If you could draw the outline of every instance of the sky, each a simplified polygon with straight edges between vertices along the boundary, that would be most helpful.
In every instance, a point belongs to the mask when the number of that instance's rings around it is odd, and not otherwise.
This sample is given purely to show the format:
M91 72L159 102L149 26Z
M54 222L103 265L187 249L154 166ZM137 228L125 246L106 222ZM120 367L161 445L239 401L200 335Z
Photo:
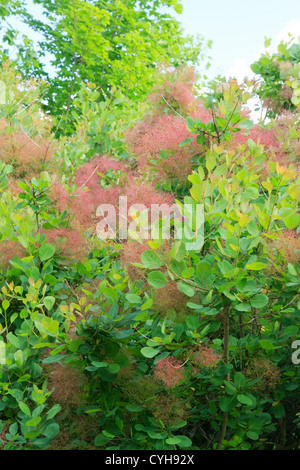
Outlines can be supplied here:
M173 14L181 23L187 34L203 36L206 41L211 40L213 43L212 48L209 52L211 57L211 68L205 72L210 79L217 75L236 77L241 82L246 75L250 79L253 75L250 68L250 64L257 60L264 51L264 43L265 37L272 39L271 46L275 52L281 39L288 40L288 32L292 33L296 38L300 35L300 0L189 0L182 0L183 11L181 15ZM33 5L33 0L27 0L30 10L42 18L40 5ZM15 20L15 27L28 34L28 30ZM36 35L32 39L40 38Z
M231 76L241 80L247 75L249 79L253 74L250 69L250 64L257 60L265 50L264 45L265 37L272 39L270 49L277 50L277 46L282 39L287 40L289 31L297 38L300 34L300 0L253 0L249 1L241 0L182 0L183 14L178 16L186 33L194 35L200 34L207 40L213 40L213 45L209 55L212 57L211 68L208 73L211 78L219 74L227 77Z

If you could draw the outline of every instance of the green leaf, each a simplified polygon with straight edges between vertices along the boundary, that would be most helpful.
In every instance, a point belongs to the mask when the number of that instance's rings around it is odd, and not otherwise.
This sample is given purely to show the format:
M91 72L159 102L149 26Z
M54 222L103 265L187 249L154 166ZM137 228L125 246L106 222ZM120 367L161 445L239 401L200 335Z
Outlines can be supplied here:
M217 161L216 157L216 153L212 150L208 150L206 154L205 164L207 169L209 172L213 170L213 169L216 165Z
M201 311L202 313L203 309L203 306L198 304L196 304L192 302L187 302L187 306L192 309L195 310Z
M47 413L47 419L53 419L56 415L61 409L61 406L59 404L55 404Z
M86 415L87 414L96 413L100 411L102 411L102 409L100 408L93 408L92 406L92 408L85 410Z
M186 426L187 425L187 421L180 421L178 422L177 422L173 424L169 425L169 429L173 431L176 430L177 430Z
M41 334L43 334L51 336L57 336L59 329L59 322L51 317L47 317L45 316L41 321L37 320L34 320L34 324Z
M94 441L94 445L100 447L104 446L110 441L114 438L114 436L110 437L106 436L103 432L101 434L97 435Z
M155 356L159 353L159 350L151 347L143 347L141 350L141 354L146 357L149 358L151 358Z
M173 437L166 439L166 443L172 445L176 445L180 443L180 438L176 437Z
M2 302L2 306L5 311L9 308L10 304L10 302L6 299L5 298Z
M192 138L188 138L183 141L180 143L179 142L179 147L182 147L187 145L193 141L194 141L195 138L194 137Z
M227 412L231 410L236 406L237 402L236 397L234 396L222 396L219 403L220 408L223 412Z
M59 431L59 425L56 423L51 423L53 424L49 424L43 432L43 436L44 434L48 439L52 439L58 435Z
M223 260L218 262L218 265L222 274L225 275L232 272L234 268L233 264L226 260Z
M134 331L131 329L125 329L121 330L116 333L115 334L115 338L118 339L128 338L128 337L132 336L132 335Z
M30 188L29 187L25 182L21 181L20 180L17 184L18 186L26 192L30 192Z
M288 272L293 276L297 277L297 272L293 264L289 263L288 264Z
M177 284L179 290L183 293L189 297L193 297L195 293L195 291L192 286L182 281L178 281Z
M108 367L108 363L106 362L100 361L102 362L96 361L92 361L93 366L97 368L103 368Z
M83 344L83 341L81 340L72 340L68 345L68 347L69 351L73 352L77 352L78 349L81 344Z
M31 376L29 375L31 374L26 374L22 376L16 381L19 382L25 382L29 380Z
M275 418L279 419L283 417L285 414L285 409L281 402L279 403L273 407L273 411Z
M31 412L28 406L28 405L21 401L17 403L19 404L18 405L22 412L26 414L27 416L31 416Z
M139 405L135 404L128 404L127 406L126 404L126 409L131 412L139 412L143 411L143 407Z
M253 402L252 401L247 395L243 394L238 394L237 397L238 401L243 404L250 406L251 406Z
M149 273L148 278L148 282L151 286L157 288L155 289L160 289L164 287L168 284L168 281L166 277L162 272L158 271L153 271Z
M243 302L234 306L237 311L244 312L251 311L251 306L250 304L246 302Z
M168 436L167 435L165 432L154 431L152 430L148 430L147 432L150 438L153 439L159 439L159 440L163 439Z
M16 422L12 423L9 427L9 433L11 436L15 436L17 434L18 430L18 424L19 423Z
M43 302L47 310L50 311L53 306L55 303L55 298L52 296L46 296L43 300Z
M61 354L56 354L58 355L49 356L42 360L42 363L48 364L52 363L56 363L61 362L59 361L65 357L65 356Z
M21 350L17 350L14 354L14 356L15 364L20 368L22 367L23 361L23 351Z
M128 301L132 304L139 304L141 301L141 297L135 294L126 294L126 296L125 296Z
M122 433L123 429L124 424L122 419L121 419L117 416L115 420L115 422L117 426Z
M188 267L186 268L182 271L181 275L184 279L188 279L192 277L194 273L194 268L192 267Z
M294 213L289 216L284 218L284 223L288 229L292 230L293 229L297 227L300 223L300 214L298 214Z
M55 251L56 251L54 246L48 243L45 243L45 244L41 246L39 250L38 249L40 259L41 261L45 261L49 259L54 256Z
M108 369L108 370L111 374L115 374L119 372L120 368L119 364L115 364L115 363L113 364L109 364Z
M203 282L207 281L211 274L211 267L208 263L204 262L199 262L197 265L196 270L196 274L199 281Z
M14 313L10 318L10 323L12 324L18 317L18 313Z
M269 350L273 350L274 348L273 344L268 340L264 339L263 339L259 341L260 344L263 349Z
M38 404L39 405L43 404L45 402L46 398L45 398L42 390L38 389L36 385L34 385L34 388L32 392L31 391L31 396L32 400Z
M234 375L234 382L237 388L240 388L245 386L246 382L246 378L242 372L236 372Z
M193 118L190 116L189 115L186 119L186 123L188 131L194 133L195 129L195 124Z
M41 422L42 418L41 416L37 416L37 417L30 420L25 423L27 425L25 426L31 427L35 427Z
M289 337L298 335L299 331L299 329L298 327L294 325L290 325L290 326L285 327L283 333L285 337Z
M27 433L24 434L24 438L27 439L36 439L41 433L41 431L37 430L35 431L31 431Z
M190 189L190 193L192 197L196 202L200 202L202 198L203 192L203 188L202 184L193 184L192 188Z
M227 381L224 381L224 382L226 385L225 389L227 394L230 395L236 395L237 391L237 390L233 384Z
M258 294L256 295L250 299L251 306L254 308L260 309L266 306L267 305L269 300L267 295L263 294Z
M183 260L184 260L186 251L185 250L185 245L183 241L181 240L176 240L173 244L171 249L169 252L169 257L180 262Z
M255 433L257 432L251 431L247 431L247 433L246 433L249 438L253 440L258 440L259 438L259 434Z
M238 127L242 129L251 130L253 128L254 124L251 120L247 119L246 119L242 121L238 124Z
M146 268L155 269L159 268L159 267L163 266L163 263L159 258L156 253L150 250L147 250L143 252L141 256L141 260L143 264Z
M295 106L299 106L300 104L300 97L298 97L294 95L293 97L292 95L291 101Z
M259 271L263 269L267 266L265 263L259 262L253 262L255 263L251 263L246 265L246 269L252 270L256 270Z
M9 343L10 343L14 346L19 349L20 347L20 341L18 337L13 334L14 333L9 332L7 335L7 339Z
M184 435L177 435L176 438L179 439L180 439L179 445L181 446L179 447L188 447L192 446L192 442L191 439Z
M197 330L199 328L200 324L199 318L193 315L191 315L186 319L186 323L188 327L189 328L194 331L195 330Z
M5 105L6 103L6 86L5 82L1 80L0 83L0 105ZM3 19L2 15L1 16Z
M153 299L151 298L150 298L141 306L141 310L144 311L150 309L153 303Z

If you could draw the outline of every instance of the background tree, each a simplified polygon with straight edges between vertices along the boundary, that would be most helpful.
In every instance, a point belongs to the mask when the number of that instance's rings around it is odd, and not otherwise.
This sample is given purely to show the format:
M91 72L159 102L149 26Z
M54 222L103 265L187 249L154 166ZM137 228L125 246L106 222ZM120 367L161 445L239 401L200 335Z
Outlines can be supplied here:
M45 97L46 101L45 107L55 116L64 116L61 122L69 121L72 108L72 100L83 82L92 82L101 90L100 99L108 95L116 86L126 98L132 100L138 96L141 101L147 94L153 85L156 66L163 63L175 67L189 63L196 65L204 58L202 37L195 40L189 36L185 36L179 22L171 16L172 9L179 13L183 10L179 0L140 1L134 0L69 1L59 0L52 2L48 0L36 0L34 3L42 5L44 9L45 21L38 19L24 8L22 18L33 30L43 34L45 40L39 41L39 56L42 57L46 52L51 54L51 64L55 70L55 77L51 78L49 72L40 64L27 63L23 70L27 76L37 76L46 80L49 84Z

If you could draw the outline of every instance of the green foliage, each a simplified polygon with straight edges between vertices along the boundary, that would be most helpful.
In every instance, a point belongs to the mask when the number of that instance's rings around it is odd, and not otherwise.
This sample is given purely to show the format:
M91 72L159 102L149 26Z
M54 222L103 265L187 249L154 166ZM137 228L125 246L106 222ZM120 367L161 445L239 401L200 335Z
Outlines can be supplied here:
M178 22L165 10L180 12L182 8L178 0L164 0L156 2L130 0L125 2L120 0L116 1L87 2L76 0L71 2L63 0L54 2L42 0L36 2L42 5L47 21L38 20L24 9L23 19L33 30L43 34L44 40L40 42L40 55L51 54L51 63L56 72L53 79L41 65L33 68L33 73L45 79L49 84L46 93L46 109L56 116L60 129L68 133L74 130L70 114L72 110L76 110L73 99L77 94L83 82L95 84L102 100L110 95L112 89L117 88L124 96L125 100L135 100L138 95L140 102L149 92L154 83L155 65L167 62L176 67L187 62L197 63L202 53L203 38L194 41L192 37L185 37ZM32 73L32 66L29 62L26 74Z
M42 83L22 78L8 62L1 67L0 110L0 134L3 158L0 164L0 445L3 450L74 449L127 450L278 449L299 447L299 370L292 354L299 335L300 283L299 241L299 171L297 165L297 114L292 115L288 124L274 122L268 127L253 126L244 108L250 96L247 82L239 87L235 81L214 83L205 101L213 119L205 121L186 112L185 121L191 135L181 145L194 149L192 170L180 187L164 181L168 193L154 193L168 199L173 192L181 216L171 217L172 239L165 240L158 229L153 240L136 240L135 278L123 256L131 241L118 244L116 240L100 241L81 221L73 205L80 192L83 203L79 210L87 212L96 201L89 185L76 184L78 171L95 156L106 154L130 165L118 170L93 171L82 179L92 180L104 201L126 187L148 188L155 177L140 168L127 147L125 131L149 110L143 99L152 86L154 63L166 58L175 66L180 66L187 43L175 22L158 8L163 5L181 10L179 2L172 1L140 3L141 9L133 9L137 2L68 3L43 1L54 30L31 19L33 27L43 31L59 72L46 89ZM66 109L60 130L66 135L50 134L52 120L41 111L40 103L45 89L57 123L60 109ZM281 60L293 57L293 70L298 72L298 47L279 46ZM261 145L254 132L263 137L266 130L276 146ZM298 77L290 84L298 97ZM156 229L171 221L167 219L157 221ZM193 59L195 51L192 47L185 59ZM33 151L47 140L42 153ZM179 111L168 105L165 114ZM204 210L199 222L195 217L199 209ZM76 243L85 252L79 259ZM138 55L135 65L130 65L134 53ZM82 238L72 238L73 233L84 233ZM25 151L17 151L23 139ZM53 148L52 158L48 159L51 141ZM67 238L65 245L60 243L61 236ZM166 156L162 148L160 164Z
M148 272L148 284L160 289L175 280L179 290L199 301L188 302L187 306L192 309L200 321L196 322L194 337L199 336L199 326L206 335L213 329L219 333L220 321L223 329L222 339L213 335L215 344L223 347L225 364L236 367L223 380L215 381L215 385L223 385L224 389L219 400L219 406L224 415L224 429L233 430L235 439L227 442L222 432L217 448L252 448L253 444L262 434L276 429L272 423L272 414L277 418L282 415L276 413L277 400L268 396L259 396L253 387L259 379L247 380L241 371L248 372L247 363L258 354L262 362L267 358L294 378L291 384L282 383L279 404L285 395L284 389L295 390L299 388L298 376L283 358L290 356L289 333L293 336L299 334L299 327L296 320L299 309L299 285L300 263L288 264L286 271L280 258L270 259L268 240L276 240L284 229L299 230L299 219L295 211L299 210L299 177L292 167L288 169L269 161L270 174L265 180L260 172L261 164L266 158L250 140L245 152L232 156L224 146L211 146L201 167L189 177L192 184L190 191L192 197L186 196L184 200L185 205L202 203L205 215L203 244L200 249L187 249L187 240L178 240L159 257L159 265L148 261L157 258L157 248L149 243L151 250L146 256L147 250L142 257L143 265ZM191 225L192 223L192 210L184 213ZM194 238L199 238L199 232L194 231ZM181 351L184 346L183 337L181 337ZM276 268L276 276L269 275ZM147 350L149 357L155 354ZM160 271L154 270L161 265ZM260 412L264 418L260 420Z
M61 138L59 147L57 151L57 161L59 166L59 170L65 174L74 172L78 166L82 164L96 154L103 154L107 153L122 160L131 158L130 157L124 138L124 131L145 111L145 105L140 105L137 109L133 109L133 106L124 103L125 97L115 90L112 90L111 95L104 100L100 101L100 95L95 86L82 84L77 97L73 102L75 108L72 112L72 126L76 128L76 133L70 137ZM109 178L106 174L105 179Z
M249 93L243 90L244 89L235 82L233 80L231 84L224 85L222 95L223 96L216 100L210 99L208 104L212 111L212 119L206 124L202 122L199 117L194 120L190 117L186 118L187 128L191 134L198 134L196 140L199 145L204 144L207 139L211 140L220 144L224 140L232 140L232 132L238 132L242 129L250 130L253 126L253 122L245 116L241 116L241 112L243 103L247 102L250 97ZM180 146L184 146L192 142L195 139L191 138L183 142Z
M289 110L293 111L299 104L299 74L300 44L295 42L291 45L293 37L287 42L280 41L277 53L272 53L267 52L261 56L259 60L251 65L252 71L260 77L258 84L257 93L264 103L267 109L267 116L274 117L285 110ZM271 41L266 39L265 44L266 50L270 45Z

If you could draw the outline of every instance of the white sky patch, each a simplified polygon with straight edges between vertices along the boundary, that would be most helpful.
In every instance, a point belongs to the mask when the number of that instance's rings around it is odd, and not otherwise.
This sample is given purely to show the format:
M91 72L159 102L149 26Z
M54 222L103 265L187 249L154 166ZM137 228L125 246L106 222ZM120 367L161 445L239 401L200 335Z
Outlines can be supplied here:
M246 58L236 58L225 74L226 78L236 78L238 82L242 82L246 76L247 77L249 78L254 75L250 68L250 64Z
M269 47L267 48L267 52L271 54L273 53L277 53L278 51L277 47L282 41L286 43L293 39L292 43L298 42L298 39L300 39L300 18L287 22L274 38L271 38L271 42ZM266 50L263 44L257 53L254 60L254 61L258 60L262 54L265 54Z
M225 77L230 78L228 77L234 78L235 77L239 82L243 81L244 77L253 78L254 75L250 67L251 64L259 59L261 55L265 53L266 50L263 43L259 50L253 55L253 59L249 61L249 57L237 57L229 67L225 73ZM300 35L300 18L287 22L275 37L270 39L272 39L268 51L270 53L276 53L278 45L282 41L286 42L293 38L294 38L293 42L297 42Z
M235 77L239 82L243 81L244 77L252 78L254 75L250 67L251 64L260 58L261 54L266 52L263 44L254 56L253 60L249 62L249 58L244 57L240 57L236 58L232 64L230 65L225 74L227 78L231 77L231 78ZM277 47L281 41L288 42L291 38L295 38L293 42L297 42L297 41L300 36L300 17L299 19L293 20L286 23L280 32L272 40L268 50L269 53L277 53Z
M298 19L290 21L289 22L285 24L284 28L279 32L275 39L274 44L277 45L279 44L281 40L286 41L290 40L289 33L295 38L296 42L298 40L297 39L300 35L300 18L298 18Z

